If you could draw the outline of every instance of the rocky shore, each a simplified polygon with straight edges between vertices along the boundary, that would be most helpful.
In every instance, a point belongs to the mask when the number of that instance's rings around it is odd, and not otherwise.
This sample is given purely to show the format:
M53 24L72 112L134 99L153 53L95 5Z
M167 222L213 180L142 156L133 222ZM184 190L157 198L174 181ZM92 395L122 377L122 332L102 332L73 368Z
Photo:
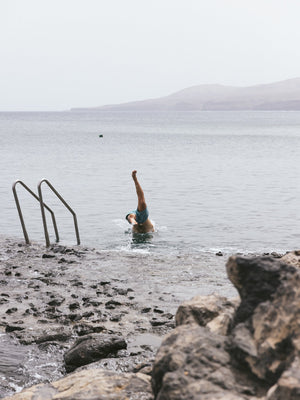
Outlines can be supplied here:
M300 252L291 252L282 257L276 254L257 257L230 257L226 265L228 277L238 292L233 300L219 295L197 296L180 304L167 291L158 298L151 293L140 293L135 279L130 284L93 267L104 255L90 249L55 246L47 250L38 244L27 246L9 239L3 239L0 252L1 266L0 299L2 332L19 346L26 348L31 347L42 358L55 359L55 373L50 373L48 379L40 379L40 383L4 399L20 400L81 399L89 400L100 399L178 400L193 399L263 400L300 399L299 355L300 343L299 305L300 301ZM84 268L91 270L90 275Z

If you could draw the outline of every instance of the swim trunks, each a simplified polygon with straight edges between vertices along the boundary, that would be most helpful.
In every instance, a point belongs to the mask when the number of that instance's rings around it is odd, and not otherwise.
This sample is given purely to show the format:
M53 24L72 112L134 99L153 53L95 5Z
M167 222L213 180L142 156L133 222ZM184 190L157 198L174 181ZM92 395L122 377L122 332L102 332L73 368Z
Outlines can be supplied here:
M147 220L149 216L149 212L147 208L145 210L141 211L136 210L131 212L126 215L126 220L128 216L128 215L133 214L137 215L136 216L136 221L138 224L142 224Z

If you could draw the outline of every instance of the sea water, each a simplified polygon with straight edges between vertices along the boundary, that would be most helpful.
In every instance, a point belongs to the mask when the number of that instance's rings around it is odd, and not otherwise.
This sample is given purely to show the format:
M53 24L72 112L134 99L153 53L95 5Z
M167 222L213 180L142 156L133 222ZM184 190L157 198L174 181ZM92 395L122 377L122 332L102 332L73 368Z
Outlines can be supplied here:
M299 168L300 133L300 112L62 112L52 113L0 113L0 204L1 210L0 233L12 236L23 236L11 189L11 184L19 178L36 192L39 180L47 178L76 212L82 241L83 245L118 251L140 251L170 254L178 254L221 251L225 253L284 251L299 247L300 231L299 213L300 209ZM138 170L137 175L144 190L151 218L155 222L156 232L144 240L133 240L125 215L137 206L136 192L131 177L132 169ZM27 230L31 240L44 240L39 204L22 187L17 186ZM55 211L61 242L76 244L72 215L57 200L47 185L42 184L44 200ZM51 241L55 240L50 218L48 222Z

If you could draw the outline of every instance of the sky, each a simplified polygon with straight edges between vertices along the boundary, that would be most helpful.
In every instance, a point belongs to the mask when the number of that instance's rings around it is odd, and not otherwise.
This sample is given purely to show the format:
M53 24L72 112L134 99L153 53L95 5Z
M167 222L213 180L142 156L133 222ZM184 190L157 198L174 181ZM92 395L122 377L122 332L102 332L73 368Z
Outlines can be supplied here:
M300 24L300 0L113 0L0 0L0 111L67 110L73 107L91 107L165 96L191 86L205 84L219 84L239 86L248 86L300 77Z

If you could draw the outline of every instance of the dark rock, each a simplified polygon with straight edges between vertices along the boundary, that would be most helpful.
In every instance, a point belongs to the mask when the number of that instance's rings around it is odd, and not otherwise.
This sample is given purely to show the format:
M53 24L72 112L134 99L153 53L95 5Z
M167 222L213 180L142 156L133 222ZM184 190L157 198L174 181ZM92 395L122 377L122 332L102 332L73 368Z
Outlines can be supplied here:
M256 257L252 258L246 257L231 257L227 264L227 273L229 278L239 292L241 299L241 303L236 313L234 320L235 325L246 320L252 315L255 308L260 304L270 299L280 285L282 276L282 263L271 257ZM287 266L284 268L286 273L292 274L295 272L295 268L291 266Z
M167 324L170 321L163 319L159 319L153 318L150 322L153 327L160 326Z
M113 288L118 295L123 295L123 296L127 295L128 291L127 289L119 288Z
M94 316L94 312L90 311L88 311L82 314L83 319L84 318L89 318L93 316Z
M53 299L48 302L47 304L51 306L60 306L65 300L66 299L62 296L58 295L56 295Z
M106 357L112 353L116 353L118 350L125 349L127 346L125 341L122 337L104 334L91 334L82 337L78 339L74 346L66 353L64 357L65 361L65 365L67 372L71 372L78 367L84 365L94 362Z
M214 255L219 256L223 256L223 253L220 251L219 251Z
M78 286L76 287L83 286L83 282L75 280L72 285L73 286Z
M11 314L16 312L19 310L15 307L11 308L6 311L6 314Z
M146 307L142 309L141 312L142 313L147 313L151 311L151 307Z
M118 314L116 315L112 315L114 316L110 317L110 321L115 322L119 322L122 318L122 314Z
M82 319L82 315L78 314L69 314L68 317L71 321L80 321Z
M118 306L123 305L119 302L114 300L111 300L105 303L105 308L108 309L115 309L117 305Z
M90 303L92 306L97 307L101 305L102 303L98 301L92 300L91 299Z
M43 260L44 259L55 258L55 255L45 253L45 254L42 255Z
M99 333L103 331L105 327L101 326L90 325L86 324L82 323L83 324L78 324L74 326L74 332L79 336L83 336L88 335L92 333Z
M229 350L234 360L247 368L260 379L264 380L273 385L283 372L289 369L293 361L300 353L300 326L299 322L300 286L300 270L277 259L270 257L243 258L239 257L231 257L227 264L228 276L237 288L241 297L241 302L234 319L233 329L229 341Z
M74 302L74 303L69 304L69 309L72 310L80 308L80 304L78 302Z
M100 284L102 286L108 285L112 282L108 281L101 281Z
M19 331L24 330L24 327L23 327L19 325L7 325L5 329L5 332L8 333L16 331Z

